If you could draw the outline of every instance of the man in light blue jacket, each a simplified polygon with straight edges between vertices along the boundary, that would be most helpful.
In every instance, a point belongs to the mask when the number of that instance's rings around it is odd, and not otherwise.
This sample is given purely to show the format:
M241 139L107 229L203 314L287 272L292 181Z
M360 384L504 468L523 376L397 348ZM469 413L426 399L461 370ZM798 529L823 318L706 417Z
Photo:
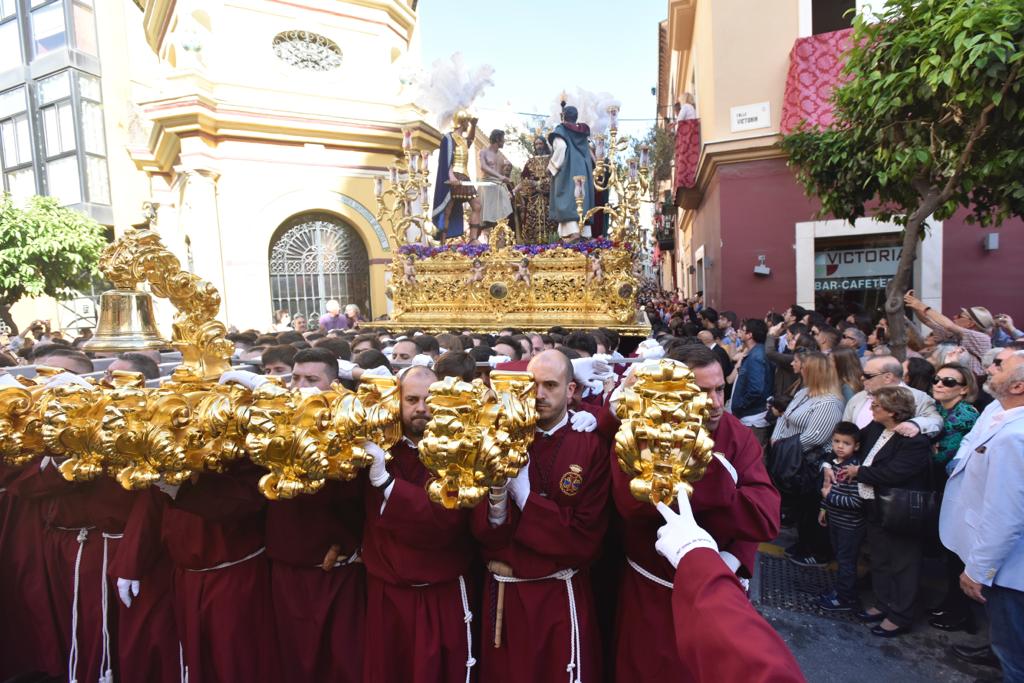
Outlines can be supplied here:
M962 590L974 600L985 604L990 619L992 648L1002 667L1005 682L1024 683L1024 351L1003 349L987 369L989 379L984 387L997 401L981 415L973 430L963 440L954 462L954 468L947 483L940 518L940 536L943 544L958 555L966 566L960 580Z

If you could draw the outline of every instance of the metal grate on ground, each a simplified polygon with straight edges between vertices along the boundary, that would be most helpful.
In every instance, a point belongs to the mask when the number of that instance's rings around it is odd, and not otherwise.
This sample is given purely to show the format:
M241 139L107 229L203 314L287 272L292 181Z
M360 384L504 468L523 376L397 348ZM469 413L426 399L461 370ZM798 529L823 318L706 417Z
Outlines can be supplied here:
M818 599L821 594L832 589L834 573L826 567L806 567L795 564L784 557L770 555L762 552L758 556L759 604L797 612L813 614L840 621L857 622L853 612L829 612L821 609L818 605Z

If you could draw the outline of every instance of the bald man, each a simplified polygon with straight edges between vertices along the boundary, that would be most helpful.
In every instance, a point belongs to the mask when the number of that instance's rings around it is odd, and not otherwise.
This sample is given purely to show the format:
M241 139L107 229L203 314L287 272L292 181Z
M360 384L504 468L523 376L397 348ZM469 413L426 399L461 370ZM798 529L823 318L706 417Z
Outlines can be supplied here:
M610 476L608 450L595 432L575 432L570 424L569 401L575 389L572 365L560 350L541 351L527 366L537 382L537 434L529 452L530 462L503 491L492 492L487 505L479 505L473 512L473 531L483 546L482 552L489 569L485 589L481 680L499 683L517 681L564 683L568 669L572 680L602 680L600 642L588 568L598 554L607 524ZM500 632L497 624L499 583L504 584Z
M397 683L411 681L468 681L473 673L469 573L475 552L469 529L469 510L449 510L430 501L424 487L431 475L418 458L418 444L432 415L426 402L431 384L438 380L432 369L414 365L400 375L402 440L391 449L392 460L385 465L384 451L369 443L367 449L376 458L369 471L369 485L366 497L363 554L367 572L367 604L364 679L367 683Z

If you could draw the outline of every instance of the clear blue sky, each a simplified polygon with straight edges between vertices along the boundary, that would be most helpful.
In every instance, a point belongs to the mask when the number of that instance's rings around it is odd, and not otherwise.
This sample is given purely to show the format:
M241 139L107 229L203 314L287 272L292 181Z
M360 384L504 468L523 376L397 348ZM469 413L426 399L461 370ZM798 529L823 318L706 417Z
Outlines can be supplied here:
M609 92L622 102L620 119L643 118L651 121L622 123L620 128L635 134L650 128L656 113L656 98L650 94L657 81L658 45L658 23L665 18L668 3L662 0L515 0L503 2L467 2L463 0L419 0L418 11L420 21L423 64L428 69L434 61L460 51L469 67L490 63L495 69L493 88L489 88L480 102L481 125L488 126L487 108L494 108L525 112L549 113L550 104L562 89L571 93L577 88Z

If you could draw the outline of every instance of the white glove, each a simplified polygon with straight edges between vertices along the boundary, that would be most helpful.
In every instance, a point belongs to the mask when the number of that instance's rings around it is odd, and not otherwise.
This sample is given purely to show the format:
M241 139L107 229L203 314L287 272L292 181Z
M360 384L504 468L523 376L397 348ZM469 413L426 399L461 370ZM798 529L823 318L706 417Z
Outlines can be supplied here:
M723 561L727 566L734 574L739 569L741 564L738 558L730 552L726 551L720 551L719 554Z
M529 462L521 468L518 474L515 478L509 480L507 486L508 491L519 508L523 510L530 494L529 467Z
M665 357L665 350L655 339L646 339L637 347L637 355L644 360L657 360Z
M133 597L138 597L141 583L137 580L118 578L116 583L119 596L126 608L130 608L133 601Z
M390 363L392 361L394 352L394 347L389 345L390 346L384 346L381 350L382 352ZM340 361L339 362L339 368L340 366Z
M578 382L586 382L590 380L595 376L594 367L596 361L592 356L585 358L580 358L572 359L571 362L573 369L574 379Z
M266 382L270 381L268 377L248 371L240 370L230 370L220 375L219 384L235 383L239 384L250 390L254 390Z
M495 355L488 358L487 363L494 369L498 364L510 362L512 361L511 357L504 355Z
M730 462L726 459L722 453L714 452L713 455L730 474L735 484L738 484L738 473Z
M3 373L5 374L0 374L0 388L8 387L17 388L23 388L23 385L13 376L7 373Z
M62 372L49 379L45 384L45 388L51 389L63 386L72 385L82 386L89 389L95 389L96 387L85 379L77 375L66 372Z
M379 366L365 370L362 373L361 378L370 377L393 377L392 373L384 366Z
M433 368L434 362L432 358L428 355L424 354L418 354L414 356L410 362L410 366L423 366L429 368Z
M587 411L583 410L572 413L570 421L573 430L579 432L592 432L596 429L598 421L594 415Z
M352 380L353 378L352 371L359 367L356 364L346 360L338 359L338 371L339 379L346 380Z
M172 485L161 479L155 484L158 489L170 497L172 500L176 498L180 489L180 485Z
M717 544L707 531L700 527L694 519L689 499L681 488L677 490L677 499L680 512L676 513L663 503L659 502L657 508L666 522L657 532L658 539L655 545L657 552L662 555L675 567L686 553L696 548L704 547L718 552Z
M373 462L370 464L368 473L371 485L378 487L382 485L388 480L390 476L386 468L385 457L385 452L377 444L370 442L364 442L363 447L366 452L373 458Z

